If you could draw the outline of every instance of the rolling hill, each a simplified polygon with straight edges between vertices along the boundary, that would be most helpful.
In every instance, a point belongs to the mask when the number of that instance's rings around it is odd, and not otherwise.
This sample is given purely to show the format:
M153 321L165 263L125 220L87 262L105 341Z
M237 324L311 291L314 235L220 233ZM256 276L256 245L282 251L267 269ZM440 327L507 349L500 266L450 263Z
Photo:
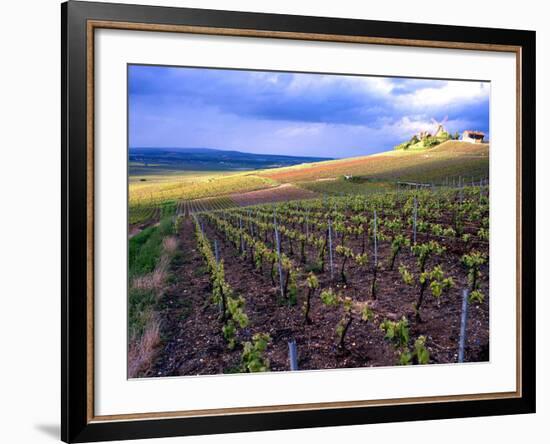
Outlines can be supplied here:
M450 140L434 147L422 150L406 151L390 151L368 156L326 161L289 167L266 170L258 174L262 176L281 183L289 183L312 182L345 176L359 176L371 179L394 181L398 180L423 182L444 181L446 177L464 176L478 178L488 178L489 170L489 144L474 144L460 141Z
M164 175L160 172L150 172L151 166L147 166L148 174L143 176L131 176L129 202L131 214L139 214L133 219L142 220L141 213L149 213L163 203L192 202L198 208L208 207L206 199L224 197L236 205L244 206L262 203L311 198L323 194L367 194L394 190L396 181L406 181L442 184L448 179L449 183L461 176L468 181L472 179L489 178L489 145L449 140L434 147L421 150L394 150L368 156L306 163L280 168L256 169L249 171L207 171L165 170ZM213 153L205 153L211 164L215 158ZM344 176L352 176L353 180L347 180Z

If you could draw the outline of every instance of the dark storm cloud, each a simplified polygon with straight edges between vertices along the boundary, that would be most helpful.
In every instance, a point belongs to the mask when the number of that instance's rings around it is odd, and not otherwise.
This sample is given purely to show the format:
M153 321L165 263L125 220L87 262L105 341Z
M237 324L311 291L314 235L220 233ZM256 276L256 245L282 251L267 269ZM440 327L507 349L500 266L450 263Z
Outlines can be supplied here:
M331 155L337 147L342 156L362 154L384 150L416 131L433 126L431 119L440 120L447 116L449 130L480 129L488 132L489 86L480 83L431 80L248 71L214 69L142 66L131 66L129 70L130 142L132 146L201 146L259 152L276 149L287 154Z

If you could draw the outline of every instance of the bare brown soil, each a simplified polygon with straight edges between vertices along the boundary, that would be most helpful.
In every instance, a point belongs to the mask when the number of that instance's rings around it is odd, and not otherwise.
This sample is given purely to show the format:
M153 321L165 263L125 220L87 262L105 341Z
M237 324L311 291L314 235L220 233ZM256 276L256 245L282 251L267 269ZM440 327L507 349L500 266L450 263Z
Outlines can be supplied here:
M243 193L237 193L230 196L235 203L240 206L246 206L267 203L271 203L295 200L309 199L317 197L319 196L315 193L308 190L302 189L290 184L283 184L273 188L271 188Z

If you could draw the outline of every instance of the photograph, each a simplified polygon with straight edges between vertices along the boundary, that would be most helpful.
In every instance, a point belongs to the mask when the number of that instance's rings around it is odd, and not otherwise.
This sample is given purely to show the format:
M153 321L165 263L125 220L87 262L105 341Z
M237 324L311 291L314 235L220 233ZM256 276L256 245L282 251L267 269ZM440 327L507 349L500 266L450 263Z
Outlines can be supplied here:
M142 378L386 367L490 362L489 240L490 82L482 79L445 79L327 73L127 64L128 256L127 377Z
M61 5L61 52L54 78L61 76L60 183L60 325L61 440L69 443L161 438L250 433L269 432L264 436L319 432L323 442L334 428L379 431L376 441L387 437L388 426L424 440L448 435L452 418L481 426L463 428L476 437L499 430L504 439L521 440L522 427L490 427L491 417L505 417L507 425L538 411L537 361L536 232L536 145L538 24L541 15L514 9L506 21L492 14L489 7L459 9L451 16L434 7L417 23L418 10L409 3L377 12L359 8L333 9L276 6L264 9L180 4L122 4L68 0ZM46 224L39 236L49 241L51 229ZM37 225L35 215L15 220ZM32 212L47 199L33 199Z

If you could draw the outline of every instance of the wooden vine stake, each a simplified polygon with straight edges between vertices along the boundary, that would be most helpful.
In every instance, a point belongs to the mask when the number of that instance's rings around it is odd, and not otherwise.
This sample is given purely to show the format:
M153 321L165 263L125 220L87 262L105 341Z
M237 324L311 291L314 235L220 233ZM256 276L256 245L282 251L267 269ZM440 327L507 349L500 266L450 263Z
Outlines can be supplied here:
M414 198L413 223L413 245L416 244L417 230L417 218L418 208L418 204L416 196Z
M374 211L374 260L374 264L375 268L376 268L378 260L378 250L377 231L377 214L375 209Z
M329 218L328 224L329 244L329 253L330 269L331 279L333 279L333 259L332 240L332 226L331 221Z
M244 238L242 232L242 217L243 216L239 215L239 224L241 247L241 252L244 253L245 251L244 242Z
M295 339L293 339L288 343L289 351L289 355L290 369L291 371L295 371L299 370L298 366L297 355L297 350L296 343Z
M459 339L458 362L460 363L464 362L464 351L465 347L467 330L468 306L468 289L463 289L462 309L461 314L460 335Z
M378 264L378 250L377 227L377 215L376 210L374 210L373 231L374 252L373 271L373 276L371 288L371 296L373 300L376 299L376 284Z
M276 214L274 211L274 231L276 242L276 247L278 263L278 272L279 276L280 286L281 297L284 298L284 283L282 266L281 261L281 257L280 240L278 231L277 226Z

